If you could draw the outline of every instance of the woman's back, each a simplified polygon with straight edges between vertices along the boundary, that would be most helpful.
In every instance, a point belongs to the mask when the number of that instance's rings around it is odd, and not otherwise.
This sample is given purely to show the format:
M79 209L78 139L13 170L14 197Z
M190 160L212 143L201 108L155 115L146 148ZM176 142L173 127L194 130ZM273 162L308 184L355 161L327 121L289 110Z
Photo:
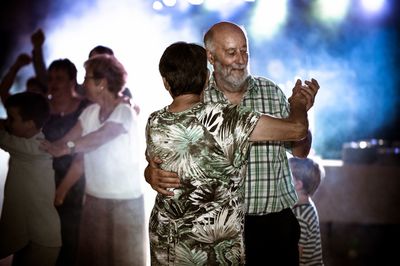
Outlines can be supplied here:
M188 259L203 262L208 265L223 264L236 264L243 263L243 241L242 237L243 215L243 184L247 154L249 146L248 138L258 120L258 115L248 110L234 105L219 104L207 104L199 103L190 109L180 113L171 113L166 108L154 113L150 116L147 128L148 152L150 157L156 156L163 160L161 167L166 170L177 172L181 179L181 187L173 190L175 194L172 198L158 195L150 219L150 239L152 247L152 261L157 260L161 263L173 262L178 264Z

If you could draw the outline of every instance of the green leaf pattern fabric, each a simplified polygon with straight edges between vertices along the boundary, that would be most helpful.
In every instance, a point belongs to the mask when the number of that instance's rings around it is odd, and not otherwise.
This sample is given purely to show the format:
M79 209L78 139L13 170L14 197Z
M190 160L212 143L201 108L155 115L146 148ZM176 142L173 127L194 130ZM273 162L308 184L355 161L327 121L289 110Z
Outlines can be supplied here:
M222 103L205 104L201 103L183 112L173 113L169 112L167 107L150 115L146 128L147 154L151 158L156 156L163 160L161 168L170 171L177 172L181 180L181 187L173 190L175 195L171 197L158 194L149 220L149 234L151 250L151 265L242 265L244 261L243 231L244 213L244 196L243 185L246 167L247 154L250 146L248 139L258 120L260 115L246 108Z

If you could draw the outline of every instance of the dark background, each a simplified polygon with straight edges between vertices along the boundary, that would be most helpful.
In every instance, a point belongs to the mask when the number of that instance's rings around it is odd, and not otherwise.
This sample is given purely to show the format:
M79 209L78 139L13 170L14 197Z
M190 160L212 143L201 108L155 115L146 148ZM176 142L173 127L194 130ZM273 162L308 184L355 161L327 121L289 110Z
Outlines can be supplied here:
M273 39L261 41L259 37L249 34L251 58L251 72L256 75L270 77L279 83L290 80L300 73L305 73L306 78L311 74L320 81L321 87L315 107L314 138L313 147L319 155L325 158L339 159L342 155L342 147L345 142L374 139L385 139L388 146L400 146L400 125L399 30L400 20L399 1L387 0L388 6L381 15L371 19L360 14L360 1L355 0L351 1L351 8L343 22L333 27L325 25L312 18L309 7L313 1L302 0L288 1L288 19L285 25ZM57 17L64 17L69 14L82 14L95 7L95 1L89 0L76 1L26 0L2 0L0 12L0 73L2 77L23 47L27 45L28 36L39 27L44 27L46 31L57 29ZM183 12L169 7L157 15L171 16L171 24L176 30L191 23L200 43L205 29L215 22L222 19L219 12L206 11L200 6L195 6ZM236 11L231 12L224 19L248 26L255 7L255 3L248 3ZM286 69L280 72L275 68L265 67L272 60L278 60ZM146 9L151 13L151 1L141 1ZM126 1L134 7L138 0ZM54 20L51 24L43 22ZM147 22L141 22L145 28ZM304 67L308 72L301 72ZM335 75L328 78L328 74Z

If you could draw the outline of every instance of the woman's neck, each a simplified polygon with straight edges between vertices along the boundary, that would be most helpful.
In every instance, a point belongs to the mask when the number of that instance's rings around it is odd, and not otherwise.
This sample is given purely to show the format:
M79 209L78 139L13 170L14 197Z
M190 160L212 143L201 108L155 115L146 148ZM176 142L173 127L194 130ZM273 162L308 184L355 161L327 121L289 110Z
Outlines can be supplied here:
M172 103L169 105L168 110L171 112L181 112L189 109L201 101L200 95L196 94L183 94L185 95L181 95L174 98Z
M103 98L103 100L98 102L98 103L100 106L99 120L102 122L104 122L111 114L115 108L122 100L122 98L120 97L115 97L111 95L110 95L107 97Z
M62 116L73 112L78 108L80 101L79 99L70 97L72 98L66 98L58 100L54 99L51 99L50 102L51 113L54 114L58 114Z

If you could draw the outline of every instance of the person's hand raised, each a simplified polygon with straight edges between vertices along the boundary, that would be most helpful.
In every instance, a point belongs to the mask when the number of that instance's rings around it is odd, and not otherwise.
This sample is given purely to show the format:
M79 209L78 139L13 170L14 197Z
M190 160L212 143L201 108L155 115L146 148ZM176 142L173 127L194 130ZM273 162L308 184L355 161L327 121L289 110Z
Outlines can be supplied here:
M22 53L17 57L16 64L18 67L22 67L28 65L32 62L32 58L26 53Z
M297 101L302 101L298 96L302 95L305 101L307 111L314 105L315 97L320 87L318 83L315 79L312 78L311 81L306 80L304 85L300 79L297 80L295 85L293 89L292 90L292 94L289 98L289 101L292 101L295 96Z
M307 80L305 82L306 86L303 86L303 88L301 91L301 92L307 99L307 112L314 104L314 103L316 95L317 94L320 87L317 81L313 78L312 77L311 81Z
M35 46L42 46L45 40L45 36L43 31L41 30L43 29L38 29L38 30L34 32L31 36L31 41L34 47Z

